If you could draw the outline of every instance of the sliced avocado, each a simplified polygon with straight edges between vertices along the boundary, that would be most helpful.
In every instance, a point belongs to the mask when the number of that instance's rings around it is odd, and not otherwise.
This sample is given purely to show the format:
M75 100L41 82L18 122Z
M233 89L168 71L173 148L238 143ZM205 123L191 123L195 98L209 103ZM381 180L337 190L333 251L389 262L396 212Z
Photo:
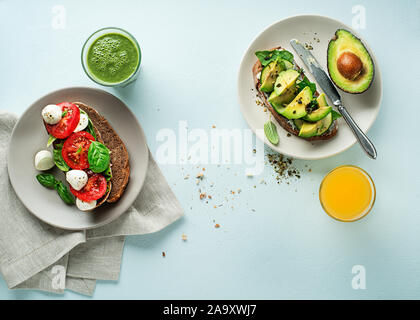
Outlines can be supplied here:
M302 126L304 121L300 119L294 119L293 121L296 127L300 130Z
M305 87L293 100L292 102L285 107L277 111L280 113L280 114L289 119L298 119L303 117L307 115L306 106L311 102L312 98L312 93L309 87Z
M322 119L326 116L331 112L332 108L331 106L327 106L325 107L320 107L303 117L304 120L312 122L315 122Z
M332 107L327 105L326 97L324 93L322 93L316 100L318 104L319 108L307 114L303 119L307 121L314 122L320 120L326 116L327 116L327 114L331 112L332 108Z
M274 84L277 78L281 71L286 70L286 67L284 63L280 60L276 60L271 62L266 66L265 66L261 73L261 77L260 79L261 85L260 90L264 92L272 92L274 89Z
M326 96L323 92L321 95L319 95L317 99L316 99L320 107L323 107L328 106L327 99L326 101Z
M283 94L287 89L294 85L299 76L299 74L296 70L292 69L288 69L288 70L280 72L280 73L275 82L274 87L274 91L279 95Z
M292 63L288 61L283 59L282 61L284 62L286 70L289 69L293 69L294 67Z
M304 121L303 122L299 132L299 136L302 137L307 138L318 135L317 134L317 123L313 123Z
M319 136L325 133L330 127L333 121L332 120L332 116L330 111L327 116L320 120L315 122L316 123L299 120L303 122L296 122L298 120L294 120L296 126L300 129L299 134L300 138L301 137L307 138L315 136Z
M319 136L326 132L330 127L333 121L331 111L327 116L317 122L318 123L318 127L317 136Z
M361 41L361 40L348 31L343 29L338 29L335 34L335 35L330 41L328 46L327 57L328 72L333 82L342 90L351 93L361 93L367 90L370 86L374 77L374 64L370 55L366 48Z
M272 92L268 99L269 102L277 112L279 110L283 108L284 108L284 104L288 104L289 103L293 100L297 93L297 89L295 85L293 85L293 86L286 90L283 94L279 95L275 93L275 91Z

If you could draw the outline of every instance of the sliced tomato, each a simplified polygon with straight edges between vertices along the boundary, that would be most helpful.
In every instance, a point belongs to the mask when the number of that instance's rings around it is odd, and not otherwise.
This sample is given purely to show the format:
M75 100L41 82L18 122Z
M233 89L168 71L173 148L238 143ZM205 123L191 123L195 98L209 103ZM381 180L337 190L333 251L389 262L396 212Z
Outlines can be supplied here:
M63 114L62 119L56 124L52 125L48 124L44 121L45 126L49 134L59 139L65 139L74 131L78 124L80 119L80 112L79 108L75 105L69 102L63 102L57 105L61 107Z
M62 156L67 165L73 169L77 169L81 170L89 168L88 156L88 152L91 142L95 140L93 136L89 133L84 131L80 131L71 134L65 141L63 145L62 151Z
M105 177L101 174L93 174L88 180L86 185L79 191L75 190L70 185L70 190L74 196L78 198L83 201L88 202L99 199L105 195L107 188L107 182Z

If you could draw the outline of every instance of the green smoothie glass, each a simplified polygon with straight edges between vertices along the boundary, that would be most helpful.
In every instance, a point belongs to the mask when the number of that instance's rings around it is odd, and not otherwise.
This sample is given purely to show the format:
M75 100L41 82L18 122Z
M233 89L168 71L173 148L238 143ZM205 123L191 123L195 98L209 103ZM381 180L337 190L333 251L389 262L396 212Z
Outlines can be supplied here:
M139 45L135 38L129 33L122 29L114 27L103 28L93 33L86 41L83 46L81 55L82 65L85 72L93 81L103 86L118 87L123 87L136 80L140 69L141 57L141 53Z

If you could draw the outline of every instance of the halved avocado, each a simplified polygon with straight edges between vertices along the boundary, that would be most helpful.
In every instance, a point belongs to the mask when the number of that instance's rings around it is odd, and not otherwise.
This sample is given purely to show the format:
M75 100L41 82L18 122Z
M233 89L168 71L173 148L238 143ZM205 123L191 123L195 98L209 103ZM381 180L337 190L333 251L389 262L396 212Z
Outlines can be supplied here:
M325 96L326 95L322 93L316 100L317 100L319 108L306 115L306 116L302 118L307 121L314 122L318 121L325 117L326 116L331 112L332 108L331 106L328 106Z
M311 102L312 98L312 93L309 87L305 87L293 100L292 102L285 107L277 111L280 113L280 114L289 119L298 119L303 117L307 115L306 106Z
M268 101L273 107L276 111L281 110L279 109L284 108L284 104L288 104L289 103L293 100L297 93L297 89L295 85L292 86L283 93L284 94L278 95L274 90L271 94L268 99Z
M361 93L367 90L373 81L374 77L374 64L369 53L359 38L358 38L348 31L343 29L338 29L335 34L335 35L330 41L328 46L327 57L328 72L333 82L342 90L349 93Z
M279 95L283 94L285 91L295 84L299 76L299 72L293 69L288 69L288 70L280 72L280 73L275 82L274 87L274 91Z
M266 66L265 66L261 73L261 77L260 79L261 85L260 90L264 92L272 92L274 89L274 84L277 78L281 71L286 70L286 67L284 63L280 60L276 60L271 62Z

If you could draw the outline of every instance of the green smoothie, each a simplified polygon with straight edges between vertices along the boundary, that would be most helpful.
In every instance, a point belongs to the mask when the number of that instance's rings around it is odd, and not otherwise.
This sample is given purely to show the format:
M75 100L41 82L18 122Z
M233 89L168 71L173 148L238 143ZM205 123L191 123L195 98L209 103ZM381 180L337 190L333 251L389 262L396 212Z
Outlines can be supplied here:
M139 53L136 46L132 40L121 34L115 33L108 33L95 40L90 47L87 54L87 66L90 72L101 81L109 83L119 83L129 78L137 69L139 62Z

